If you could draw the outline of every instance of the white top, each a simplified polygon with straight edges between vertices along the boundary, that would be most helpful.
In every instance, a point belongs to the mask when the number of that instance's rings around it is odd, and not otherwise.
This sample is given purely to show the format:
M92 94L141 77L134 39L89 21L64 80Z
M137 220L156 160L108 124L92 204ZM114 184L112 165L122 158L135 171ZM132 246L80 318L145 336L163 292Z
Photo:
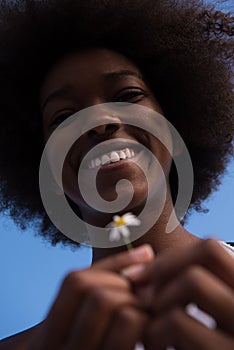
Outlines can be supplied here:
M199 321L206 326L211 329L215 329L216 327L216 322L213 317L212 317L198 308L195 303L191 303L187 305L185 311L186 309L187 314L191 316L195 319ZM221 242L225 248L233 257L234 259L234 247L231 246L224 242ZM138 343L135 347L135 350L144 350L144 346L142 344ZM177 350L173 347L167 347L167 349L165 350Z

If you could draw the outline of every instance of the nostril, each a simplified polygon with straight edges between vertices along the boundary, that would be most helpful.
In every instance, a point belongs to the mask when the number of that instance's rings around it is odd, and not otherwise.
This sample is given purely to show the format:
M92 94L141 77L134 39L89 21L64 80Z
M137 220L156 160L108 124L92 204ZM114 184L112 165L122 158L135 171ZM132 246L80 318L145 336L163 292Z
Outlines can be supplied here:
M91 136L95 136L93 135L97 134L96 130L94 129L92 129L88 131L88 135Z
M113 132L117 130L118 128L119 127L115 124L107 124L106 126L106 130L104 131L109 132Z
M101 125L89 130L88 133L89 136L96 136L105 135L105 134L109 135L113 133L118 129L118 125L116 124L104 124L106 125Z

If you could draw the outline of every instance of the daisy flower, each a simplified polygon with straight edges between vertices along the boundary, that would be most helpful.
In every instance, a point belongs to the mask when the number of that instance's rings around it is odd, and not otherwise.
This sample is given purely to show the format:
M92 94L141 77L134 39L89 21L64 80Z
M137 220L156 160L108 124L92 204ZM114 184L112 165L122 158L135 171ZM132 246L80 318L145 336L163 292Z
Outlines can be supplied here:
M119 241L122 237L126 245L129 250L132 249L132 245L129 238L130 234L130 230L129 230L128 226L138 226L142 223L141 222L136 216L131 213L127 213L122 216L115 215L112 222L106 226L110 231L109 237L110 241Z

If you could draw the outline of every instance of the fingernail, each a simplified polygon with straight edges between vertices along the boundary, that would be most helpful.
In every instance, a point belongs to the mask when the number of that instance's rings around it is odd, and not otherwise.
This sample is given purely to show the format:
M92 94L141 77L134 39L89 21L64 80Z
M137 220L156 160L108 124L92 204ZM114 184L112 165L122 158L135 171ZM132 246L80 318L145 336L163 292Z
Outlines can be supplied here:
M131 250L129 253L136 262L142 262L150 260L153 258L154 258L154 252L152 248L148 243L137 248Z
M129 279L133 282L136 282L144 273L146 267L145 264L136 264L138 265L133 265L129 267L125 268L122 270L121 271L121 275L128 279Z

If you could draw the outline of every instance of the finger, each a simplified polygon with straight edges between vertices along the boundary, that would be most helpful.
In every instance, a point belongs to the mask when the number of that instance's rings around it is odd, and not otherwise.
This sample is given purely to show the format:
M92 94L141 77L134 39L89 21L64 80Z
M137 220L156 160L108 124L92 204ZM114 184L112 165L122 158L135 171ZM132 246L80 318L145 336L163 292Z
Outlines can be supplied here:
M137 284L149 282L153 280L155 285L158 289L167 283L184 269L193 264L200 265L206 268L234 289L234 261L232 256L222 247L220 243L212 239L208 239L201 242L189 249L182 248L177 251L167 253L162 256L158 256L153 262L145 265L144 268L135 273L131 274L131 270L127 276L131 281Z
M181 350L218 350L222 349L229 350L233 349L234 343L234 339L226 335L219 330L211 330L189 316L180 308L176 308L156 319L150 323L146 330L144 337L144 342L147 350L165 350L166 347L172 346Z
M117 254L114 255L101 260L94 264L92 268L95 269L100 269L109 270L115 272L119 272L126 267L132 265L144 263L151 261L154 259L154 254L153 250L150 245L146 244L136 248L135 248L129 251Z
M108 327L112 321L114 314L116 310L125 306L139 307L139 303L135 297L129 293L107 289L99 288L95 288L85 299L82 307L78 312L71 331L69 335L65 349L70 350L84 349L89 350L97 349L103 341Z
M67 275L64 281L57 297L46 319L46 332L43 340L44 348L45 349L59 348L59 345L63 342L70 330L70 328L76 316L77 311L82 304L86 295L91 291L101 286L104 288L111 288L117 291L122 291L120 290L128 291L130 288L128 281L115 274L110 272L88 269L90 270L76 271L71 272Z
M108 328L106 336L103 343L100 348L100 350L117 350L122 349L127 350L131 350L135 349L136 343L142 339L142 335L145 324L147 320L147 316L142 312L138 310L128 306L120 309L115 313L113 321L110 327Z
M191 266L175 279L154 295L153 300L150 304L150 308L154 310L157 315L166 312L172 308L184 306L192 302L196 304L201 309L213 317L216 321L218 327L225 331L229 332L230 334L234 334L234 316L233 312L234 308L234 293L232 289L210 272L200 266Z

